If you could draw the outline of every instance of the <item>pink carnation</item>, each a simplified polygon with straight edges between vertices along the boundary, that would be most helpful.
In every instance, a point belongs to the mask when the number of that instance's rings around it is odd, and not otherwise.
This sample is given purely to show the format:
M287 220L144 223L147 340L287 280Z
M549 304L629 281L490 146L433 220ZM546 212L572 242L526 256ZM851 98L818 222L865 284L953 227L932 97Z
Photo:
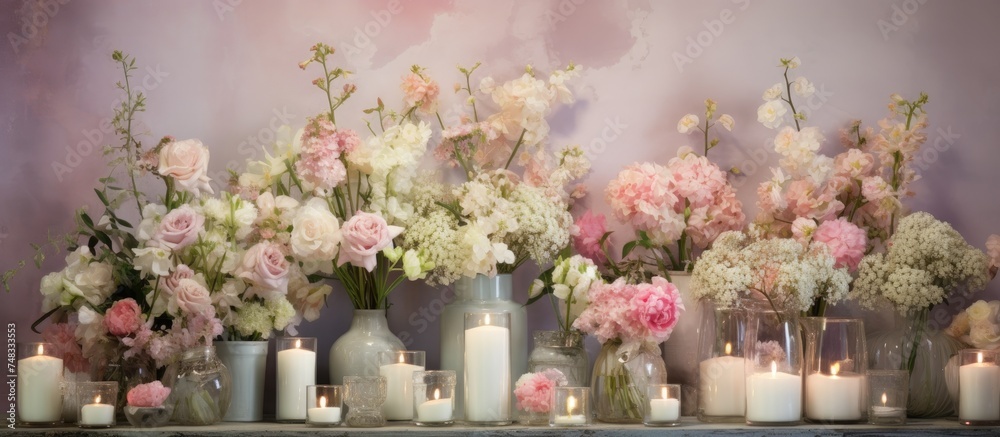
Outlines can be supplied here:
M131 298L126 298L115 302L107 312L103 320L105 326L111 334L120 337L126 337L136 332L142 324L141 315L141 311L136 301Z
M855 270L863 257L867 246L867 239L865 231L844 218L840 218L836 220L827 220L819 225L813 235L813 241L824 245L829 248L831 254L836 260L836 268L846 267L851 271Z
M563 374L558 370L554 369L548 369L541 372L535 373L528 373L521 376L516 383L514 392L517 402L517 408L523 411L538 413L548 413L552 406L555 387L562 386L567 384L567 380Z
M161 407L168 397L171 391L170 387L166 387L159 381L153 381L153 382L137 385L127 392L127 402L129 406L138 407Z
M437 104L437 98L439 94L439 86L435 81L427 79L416 73L411 73L404 77L401 86L404 93L404 102L407 107L416 107L425 114L429 114L435 111Z
M51 344L53 348L52 353L63 360L65 368L70 372L76 373L85 371L89 369L90 364L83 356L82 349L74 334L77 325L74 323L58 323L49 325L46 329L42 331L42 337L44 341Z
M607 259L600 243L603 236L607 231L606 218L603 214L596 214L591 211L587 211L576 221L572 232L574 249L580 254L590 259L599 265L605 263Z

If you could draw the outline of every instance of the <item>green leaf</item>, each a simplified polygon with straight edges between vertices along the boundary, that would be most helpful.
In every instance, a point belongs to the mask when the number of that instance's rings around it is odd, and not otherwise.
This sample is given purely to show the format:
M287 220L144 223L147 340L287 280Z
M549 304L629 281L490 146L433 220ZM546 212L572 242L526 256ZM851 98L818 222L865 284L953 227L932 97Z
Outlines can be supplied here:
M639 242L634 240L627 243L623 246L622 253L622 259L626 258L634 249L638 243Z
M92 220L87 213L83 212L80 212L80 217L84 224L89 228L93 230L94 229L94 225Z
M107 234L101 231L95 231L95 236L100 242L104 244L110 249L114 248L113 247L111 239L109 238Z
M95 188L94 190L98 197L105 206L105 207L109 207L109 202L106 196L102 191Z

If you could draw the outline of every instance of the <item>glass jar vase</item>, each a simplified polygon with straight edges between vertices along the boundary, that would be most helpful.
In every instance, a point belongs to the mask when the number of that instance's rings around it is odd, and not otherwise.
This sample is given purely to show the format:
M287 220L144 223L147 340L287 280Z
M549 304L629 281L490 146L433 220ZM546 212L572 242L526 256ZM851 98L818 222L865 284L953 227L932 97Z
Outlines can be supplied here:
M567 386L574 387L586 386L589 382L589 358L583 346L583 335L577 331L558 331L535 331L533 336L534 346L528 358L528 372L535 373L550 369L559 370L567 379Z
M595 361L592 379L591 390L594 397L594 410L598 421L612 423L641 423L644 417L645 405L648 401L647 396L647 388L649 384L665 384L667 379L667 374L660 349L652 344L624 346L618 341L609 341L604 344Z
M792 425L800 423L802 415L803 369L803 347L797 313L768 310L756 310L749 314L747 335L745 344L746 372L746 423L750 425L763 425L767 426Z
M174 405L173 420L181 425L211 425L221 422L231 402L231 376L229 371L217 356L213 346L199 346L184 352L179 360L168 367L164 376L165 383L172 388L168 402Z
M722 309L706 302L698 350L699 370L699 385L697 417L701 422L718 423L723 422L740 423L745 421L746 398L745 387L745 364L744 351L747 326L747 313L740 309Z

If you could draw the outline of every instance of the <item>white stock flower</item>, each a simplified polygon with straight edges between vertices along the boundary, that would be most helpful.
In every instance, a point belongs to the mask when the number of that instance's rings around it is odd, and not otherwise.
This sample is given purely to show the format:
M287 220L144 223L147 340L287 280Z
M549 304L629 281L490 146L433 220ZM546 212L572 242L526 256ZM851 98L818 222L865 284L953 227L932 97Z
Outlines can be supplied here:
M782 83L776 83L766 90L765 90L763 94L762 99L767 102L776 100L780 98L783 92L785 87Z
M427 272L424 268L424 264L418 255L417 251L411 249L406 251L402 256L404 273L408 279L412 281L426 278Z
M764 103L757 109L758 121L770 129L774 129L781 125L783 117L787 112L783 102L779 100L774 100Z
M170 251L157 247L149 247L147 248L137 248L133 250L135 256L134 260L134 268L138 271L159 276L168 276L173 263L170 257Z
M731 115L727 114L724 114L719 117L718 121L720 125L728 131L732 131L734 127L735 121Z
M792 82L791 87L794 92L801 97L806 98L811 96L815 93L815 88L813 84L805 78L800 76L798 77Z
M799 57L795 56L788 60L786 64L788 68L793 69L798 68L801 64Z
M686 134L690 132L694 129L698 127L700 122L699 117L694 114L685 114L679 121L677 126L678 132L682 134Z

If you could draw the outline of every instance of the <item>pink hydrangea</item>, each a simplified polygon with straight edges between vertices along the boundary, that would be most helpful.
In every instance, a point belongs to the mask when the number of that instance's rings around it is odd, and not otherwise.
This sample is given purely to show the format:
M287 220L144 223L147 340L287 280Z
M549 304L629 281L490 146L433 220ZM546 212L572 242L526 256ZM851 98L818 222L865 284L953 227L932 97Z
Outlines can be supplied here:
M828 220L821 223L816 229L813 235L813 241L828 247L832 256L836 259L835 267L840 268L846 267L851 271L855 270L863 257L867 246L867 239L865 231L844 218L840 218L836 220Z
M592 260L596 264L600 265L605 263L607 259L600 243L603 236L607 231L606 218L603 214L596 214L591 211L586 211L576 222L572 231L574 249L580 254Z
M659 343L667 339L671 333L684 306L676 287L661 277L654 277L651 283L629 284L622 277L609 284L600 283L592 286L588 295L590 303L573 324L574 328L596 336L601 343L616 339L626 342L648 342Z
M404 102L407 107L417 107L422 113L429 114L435 112L437 104L437 99L440 90L438 84L434 81L423 77L419 74L415 73L411 73L404 77L401 86L404 96Z
M299 177L311 184L319 191L325 192L337 186L345 180L347 176L345 167L340 158L342 154L349 153L359 146L360 140L356 132L349 129L337 129L327 117L321 116L311 119L304 129L302 140L302 147L300 158L296 163L296 171Z
M1000 235L994 234L989 236L986 243L987 253L989 256L991 261L990 263L991 267L996 267L1000 266Z
M118 337L126 337L136 332L142 324L141 315L141 311L136 301L131 298L127 298L115 302L106 313L103 322L109 333Z
M83 356L82 349L74 334L76 327L76 323L55 323L48 326L41 334L44 341L51 344L53 349L52 354L62 359L65 367L69 372L77 373L89 370L90 364Z
M668 162L668 167L672 175L673 190L678 199L678 203L674 207L674 211L682 211L686 200L688 205L695 208L714 203L716 195L724 191L728 183L725 175L720 168L705 157L692 153L688 153L681 157L675 157Z
M566 377L557 369L547 369L541 372L524 374L516 381L514 392L517 402L516 407L523 411L537 413L548 413L552 407L554 391L556 386L563 386L568 383Z
M149 408L162 406L168 397L171 391L170 387L166 387L159 381L152 382L138 385L129 390L127 394L127 402L129 406L138 407L145 407Z
M622 170L615 179L610 182L605 193L613 212L618 219L631 225L636 229L653 232L665 243L677 240L684 228L683 217L673 209L679 200L672 190L673 178L668 168L652 163L641 163L629 166Z

